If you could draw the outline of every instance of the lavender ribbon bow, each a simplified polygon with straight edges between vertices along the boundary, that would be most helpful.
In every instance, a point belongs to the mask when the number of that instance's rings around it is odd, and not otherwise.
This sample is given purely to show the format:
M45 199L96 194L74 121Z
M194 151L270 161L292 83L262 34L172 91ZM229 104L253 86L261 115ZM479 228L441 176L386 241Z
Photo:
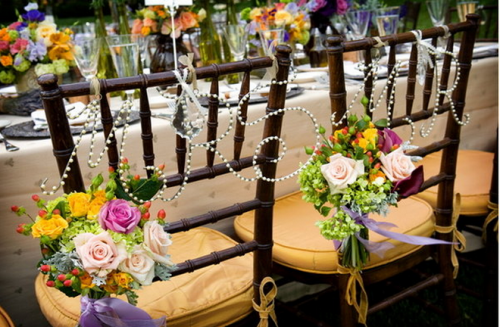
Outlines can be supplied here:
M104 327L111 326L134 327L159 327L166 326L166 316L158 319L152 319L148 313L137 307L117 298L111 298L91 299L86 296L81 298L81 311L82 311L79 323L81 327Z
M395 224L384 222L378 222L372 219L368 218L368 214L360 214L351 210L345 206L340 207L353 219L359 224L363 225L372 231L386 237L405 243L417 245L449 244L453 244L454 243L431 238L430 237L414 236L389 231L390 228L397 227ZM372 242L361 237L356 232L355 236L365 247L370 253L373 253L382 258L387 250L394 247L394 245L388 242Z

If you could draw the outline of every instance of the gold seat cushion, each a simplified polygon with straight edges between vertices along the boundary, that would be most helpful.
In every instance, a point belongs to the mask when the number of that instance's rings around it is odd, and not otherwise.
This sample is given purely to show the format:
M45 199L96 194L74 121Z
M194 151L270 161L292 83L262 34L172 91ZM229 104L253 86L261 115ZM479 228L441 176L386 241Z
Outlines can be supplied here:
M488 204L493 170L493 163L494 153L474 150L459 150L458 156L456 176L454 191L461 194L461 205L460 212L462 215L479 216L487 215L489 211L487 207ZM438 174L440 170L441 158L442 152L437 152L427 156L417 164L424 166L424 176L429 177ZM416 195L416 196L428 201L434 209L437 205L437 194L438 186L434 186Z
M302 192L296 192L276 200L273 222L273 260L278 263L297 270L319 274L328 274L337 273L338 265L337 252L334 248L332 241L327 240L320 235L319 228L315 226L315 222L326 219L315 210L313 204L302 201ZM433 211L429 204L422 200L414 198L409 198L399 202L398 208L392 208L388 216L382 217L377 215L369 216L379 221L390 222L396 224L398 228L392 228L391 231L421 236L430 236L434 233ZM377 242L388 241L396 246L385 253L384 258L380 258L375 255L371 255L367 268L378 266L397 259L417 250L420 246L404 243L390 239L370 231L369 240ZM240 239L247 240L253 238L253 213L249 212L235 219L235 230Z
M253 254L247 254L193 272L173 277L168 281L156 282L137 291L138 297L138 307L150 314L153 319L167 316L167 323L168 327L185 326L195 327L222 326L235 322L252 312L252 272ZM234 240L216 231L206 228L197 228L190 231L172 234L173 245L169 249L173 262L180 262L223 249L236 244ZM35 284L36 295L42 311L51 325L55 327L75 327L80 315L80 296L71 299L58 290L45 286L46 276L40 274L37 278ZM125 297L119 297L126 301Z
M5 310L1 307L0 308L0 327L13 327L15 326L10 317Z

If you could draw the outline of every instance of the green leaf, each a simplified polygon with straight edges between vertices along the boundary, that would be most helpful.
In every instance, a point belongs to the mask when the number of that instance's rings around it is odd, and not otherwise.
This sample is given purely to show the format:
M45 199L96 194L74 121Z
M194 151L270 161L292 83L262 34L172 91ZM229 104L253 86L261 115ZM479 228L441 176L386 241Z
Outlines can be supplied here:
M148 179L142 179L134 181L131 186L128 193L132 193L138 200L133 199L125 192L121 183L117 183L117 188L115 192L116 197L122 199L128 200L133 202L137 204L141 204L139 200L147 201L151 199L159 190L162 186L163 183L161 181Z
M320 209L320 211L321 215L326 216L324 217L328 216L332 208L331 207L323 206Z
M368 124L365 120L361 120L356 123L356 128L360 131L364 131L368 125Z
M388 119L384 118L379 120L378 120L373 124L376 126L380 128L384 128L388 126Z

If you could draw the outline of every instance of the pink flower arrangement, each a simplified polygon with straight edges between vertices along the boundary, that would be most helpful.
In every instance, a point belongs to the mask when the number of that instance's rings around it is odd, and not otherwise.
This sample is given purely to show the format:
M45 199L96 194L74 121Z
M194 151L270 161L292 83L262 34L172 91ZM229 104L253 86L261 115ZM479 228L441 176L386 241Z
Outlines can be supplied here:
M152 34L163 34L167 35L172 34L172 24L170 14L165 10L164 6L151 6L137 11L136 14L137 18L134 20L131 33L136 34L149 35ZM175 28L175 38L179 37L182 32L187 30L190 28L198 27L198 24L205 16L203 12L197 13L186 7L180 7L174 20Z

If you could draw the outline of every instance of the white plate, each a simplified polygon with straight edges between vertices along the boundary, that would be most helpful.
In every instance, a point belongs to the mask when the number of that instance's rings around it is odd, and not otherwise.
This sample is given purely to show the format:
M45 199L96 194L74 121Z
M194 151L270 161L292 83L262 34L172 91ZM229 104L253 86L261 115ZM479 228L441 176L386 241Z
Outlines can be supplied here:
M6 127L11 124L11 121L7 120L0 120L0 128L2 128Z
M17 92L15 86L11 85L13 86L3 87L5 88L0 88L0 94L17 94Z
M295 83L302 83L313 82L317 81L317 78L322 78L327 76L327 73L322 71L318 71L314 72L307 72L297 73L296 78L292 81Z
M313 68L309 65L311 64L303 64L305 65L300 65L296 67L298 71L309 72L328 72L328 66L324 67L321 67Z
M364 72L358 68L358 64L348 61L344 61L344 71L345 77L352 79L357 79L359 80L364 79ZM377 72L377 76L380 78L387 77L387 73L388 71L386 66L384 66L380 65Z

